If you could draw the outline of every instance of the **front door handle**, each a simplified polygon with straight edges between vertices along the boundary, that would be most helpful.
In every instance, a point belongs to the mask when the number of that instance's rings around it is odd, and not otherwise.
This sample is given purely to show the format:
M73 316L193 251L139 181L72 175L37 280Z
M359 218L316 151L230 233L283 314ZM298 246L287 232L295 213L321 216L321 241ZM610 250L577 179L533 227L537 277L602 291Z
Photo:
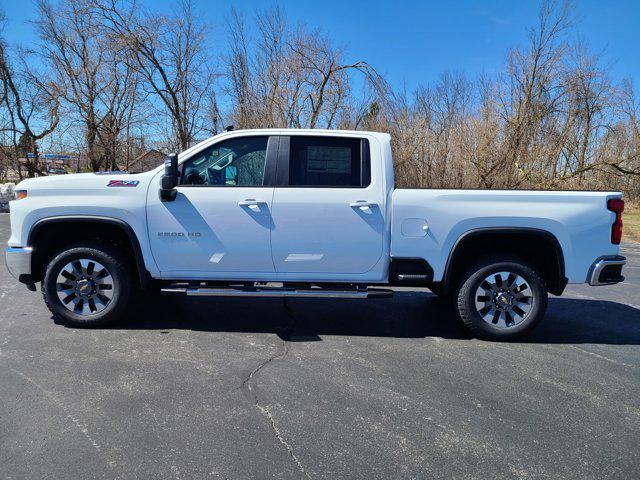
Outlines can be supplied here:
M375 204L377 203L370 202L363 200L353 202L349 203L349 206L353 208L369 208L377 205Z
M246 207L252 211L255 212L260 212L260 206L266 203L264 202L259 200L253 199L244 199L246 200L239 201L238 204L241 207Z
M238 204L240 206L258 206L265 203L265 202L253 199L244 199L246 200L239 201Z

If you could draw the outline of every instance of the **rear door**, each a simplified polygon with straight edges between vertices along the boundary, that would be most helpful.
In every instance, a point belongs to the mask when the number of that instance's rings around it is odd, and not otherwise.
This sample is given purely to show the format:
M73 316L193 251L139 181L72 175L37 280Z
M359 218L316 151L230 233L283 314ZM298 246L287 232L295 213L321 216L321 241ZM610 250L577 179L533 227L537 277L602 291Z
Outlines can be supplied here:
M385 228L385 191L380 186L372 184L369 140L365 138L292 135L281 137L272 209L273 227L271 236L273 261L277 273L324 274L361 274L369 271L377 264L382 254Z

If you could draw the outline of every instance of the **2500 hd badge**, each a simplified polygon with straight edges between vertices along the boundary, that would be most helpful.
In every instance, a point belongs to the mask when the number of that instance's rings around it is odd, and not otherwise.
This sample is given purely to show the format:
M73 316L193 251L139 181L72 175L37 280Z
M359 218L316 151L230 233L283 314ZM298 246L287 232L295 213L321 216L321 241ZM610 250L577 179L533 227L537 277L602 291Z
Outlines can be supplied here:
M201 237L201 232L158 232L158 236L161 237Z

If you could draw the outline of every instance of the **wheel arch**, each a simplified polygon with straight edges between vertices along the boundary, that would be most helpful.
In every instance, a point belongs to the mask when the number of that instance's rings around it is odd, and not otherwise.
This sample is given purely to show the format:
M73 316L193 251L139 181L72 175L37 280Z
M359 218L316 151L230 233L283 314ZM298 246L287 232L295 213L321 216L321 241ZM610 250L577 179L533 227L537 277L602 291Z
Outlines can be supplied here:
M46 234L59 232L61 228L72 227L70 231L80 225L87 227L91 225L97 226L96 230L104 232L104 227L120 232L120 240L125 239L135 261L136 272L142 288L146 288L151 281L151 276L145 265L142 251L139 239L133 228L125 221L117 218L100 216L84 215L75 215L71 216L59 216L43 218L35 222L29 231L27 244L34 248L34 255L32 259L32 276L34 281L39 281L42 264L50 254L54 251L56 246L73 243L74 237L69 237L67 241L62 240L58 242L52 241L48 248L39 248ZM86 238L92 238L92 235L82 235Z
M563 250L559 241L555 235L547 230L530 227L483 227L470 230L460 235L455 242L448 256L440 286L444 291L448 291L457 274L461 271L461 260L472 258L477 258L490 253L508 253L515 254L530 262L541 270L541 274L545 280L548 290L555 295L561 295L568 281L565 275L565 263ZM538 255L533 255L531 250L534 246L538 251ZM521 244L513 244L514 239L521 239ZM541 251L552 255L539 255ZM488 250L479 251L484 245Z

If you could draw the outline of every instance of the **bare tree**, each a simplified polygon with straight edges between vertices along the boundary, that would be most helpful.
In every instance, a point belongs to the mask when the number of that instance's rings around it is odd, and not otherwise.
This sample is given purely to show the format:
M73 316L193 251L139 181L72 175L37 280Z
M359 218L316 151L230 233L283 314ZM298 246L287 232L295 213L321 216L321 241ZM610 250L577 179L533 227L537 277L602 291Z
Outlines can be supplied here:
M228 79L227 92L232 102L232 115L238 124L246 128L260 126L305 128L334 127L343 112L353 108L351 89L354 74L360 74L372 85L382 81L376 71L364 61L343 62L343 52L333 46L329 39L317 30L311 30L302 24L295 27L290 26L281 10L276 8L255 15L256 39L251 41L248 34L245 18L234 10L229 21L229 53L224 59Z
M247 36L245 20L242 14L233 9L227 22L229 39L228 46L228 53L223 57L227 70L226 74L227 80L226 92L233 103L235 121L237 125L248 129L253 125L255 108L254 102L253 87L250 83L253 81L249 53L250 46Z
M505 132L505 147L503 161L499 168L504 178L502 180L504 186L515 187L527 178L531 158L544 153L537 141L545 135L545 129L558 107L564 92L558 83L561 78L562 61L567 49L566 35L572 24L572 4L566 0L559 4L554 1L544 2L540 9L537 25L529 31L529 42L526 48L517 48L511 51L508 58L507 71L502 80L500 99Z
M11 151L10 158L21 179L22 174L18 159L21 155L25 160L24 165L27 171L27 176L31 177L44 174L39 158L38 142L49 135L57 126L59 122L59 90L56 84L44 80L42 75L33 74L25 60L25 54L20 55L20 67L15 69L4 38L0 35L0 74L2 107L7 119L7 124L3 127L9 134L11 141Z
M110 81L107 89L101 97L101 102L108 102L103 105L104 114L97 131L97 135L100 141L108 167L113 170L119 170L118 163L125 166L130 163L130 151L128 147L128 133L136 120L134 117L138 101L139 89L139 80L137 71L129 65L121 61L118 54L111 59L109 75Z
M100 112L100 98L108 88L109 82L104 73L103 68L108 52L104 40L100 35L96 18L89 7L89 3L84 0L66 0L54 6L47 0L38 0L39 17L37 23L42 45L42 54L55 73L57 81L63 88L63 98L72 107L83 122L88 160L92 170L96 171L102 166L104 158L98 144L98 131L104 118L104 112Z
M609 188L613 185L624 191L633 199L640 199L640 102L637 96L632 82L628 79L623 81L618 91L618 111L620 115L616 120L607 130L595 147L604 167L596 172L602 179L600 180L605 188ZM590 184L595 183L593 179L588 179Z
M162 106L170 116L176 147L186 150L206 126L202 124L214 78L210 60L206 55L208 47L205 34L205 25L197 18L190 0L180 1L178 12L171 16L143 12L133 3L116 0L94 1L94 6L101 14L104 26L115 41L121 42L129 51L128 62L139 71L145 82L145 87L158 98Z

